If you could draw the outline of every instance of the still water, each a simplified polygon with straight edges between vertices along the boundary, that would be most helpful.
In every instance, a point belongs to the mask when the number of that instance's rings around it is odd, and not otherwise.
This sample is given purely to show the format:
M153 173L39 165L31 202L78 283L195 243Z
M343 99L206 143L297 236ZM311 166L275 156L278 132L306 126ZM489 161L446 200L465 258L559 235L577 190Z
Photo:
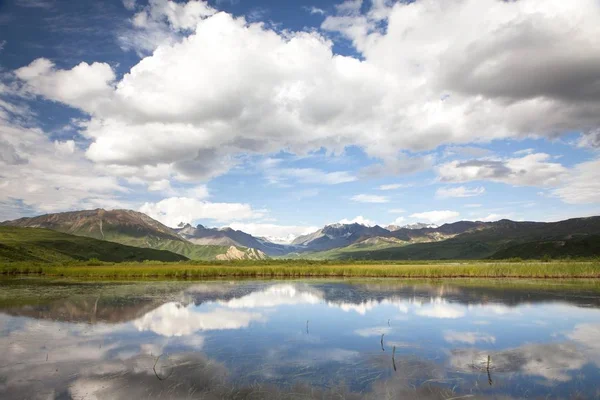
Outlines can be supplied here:
M600 398L600 283L470 281L420 282L385 280L234 281L192 282L101 283L24 280L0 281L0 399L326 399L427 399Z

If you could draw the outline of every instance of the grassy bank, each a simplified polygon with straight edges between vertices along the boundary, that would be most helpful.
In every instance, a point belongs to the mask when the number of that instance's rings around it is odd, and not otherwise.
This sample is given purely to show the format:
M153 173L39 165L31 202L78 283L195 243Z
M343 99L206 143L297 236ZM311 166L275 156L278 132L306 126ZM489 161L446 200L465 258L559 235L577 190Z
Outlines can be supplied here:
M237 263L233 262L217 264L163 263L127 263L115 264L97 263L62 265L49 265L15 264L0 266L0 275L28 275L71 277L128 278L205 278L228 277L387 277L410 278L600 278L600 262L596 261L506 262L430 263L411 264L407 263L358 263L350 264L286 262L277 263L272 261L263 263Z

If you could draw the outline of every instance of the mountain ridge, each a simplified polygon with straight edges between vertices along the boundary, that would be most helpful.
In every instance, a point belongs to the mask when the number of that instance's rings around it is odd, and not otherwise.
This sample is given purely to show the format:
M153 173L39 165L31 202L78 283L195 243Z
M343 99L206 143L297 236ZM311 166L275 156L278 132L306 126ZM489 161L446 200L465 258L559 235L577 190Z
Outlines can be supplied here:
M475 221L459 221L438 226L427 224L414 224L392 230L377 225L369 226L357 223L345 224L330 224L309 234L296 237L290 245L278 244L229 227L217 228L208 228L202 225L181 224L176 228L170 228L142 213L130 210L112 210L96 209L44 215L1 222L0 226L40 227L134 246L171 251L193 259L217 259L219 255L237 257L244 254L253 259L260 259L268 256L301 258L316 258L327 257L338 258L411 259L485 258L492 257L497 253L507 257L514 253L527 254L525 243L531 242L536 249L547 249L553 253L560 252L560 243L574 239L581 239L591 235L600 235L600 217L583 217L554 222L514 221L506 219L493 222ZM581 240L564 247L574 254L578 251L588 254L584 246L593 246L594 240Z
M0 223L0 226L9 226L27 228L43 228L74 235L87 237L142 248L165 250L182 255L191 259L215 259L218 254L227 254L230 245L198 245L190 242L180 236L171 228L155 220L143 213L131 210L118 209L114 210L107 210L99 208L91 210L72 211L60 213L48 214L32 217L26 217ZM255 253L246 253L250 256Z

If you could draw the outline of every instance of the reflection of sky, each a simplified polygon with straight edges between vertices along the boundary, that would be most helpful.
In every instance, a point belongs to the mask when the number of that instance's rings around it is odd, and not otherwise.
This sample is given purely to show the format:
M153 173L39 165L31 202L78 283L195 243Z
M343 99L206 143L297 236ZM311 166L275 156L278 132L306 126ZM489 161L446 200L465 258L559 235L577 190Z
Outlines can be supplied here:
M118 398L117 393L97 383L120 374L137 374L139 381L156 378L151 365L158 355L165 354L163 370L185 368L177 380L189 375L189 385L204 380L174 361L179 358L187 363L202 363L204 373L210 370L210 385L226 382L241 386L255 382L271 383L284 387L296 380L323 388L334 382L344 381L350 390L375 394L379 390L402 390L394 383L397 378L416 386L434 380L442 391L448 384L460 393L479 388L481 396L504 394L510 396L560 394L567 397L577 389L592 394L599 377L600 357L600 310L592 307L577 307L566 302L527 302L519 304L487 301L461 300L461 287L450 287L452 296L447 297L436 287L413 293L388 288L384 291L346 283L283 283L198 284L157 304L142 315L113 324L64 322L32 318L31 307L24 312L27 317L20 317L18 310L0 316L0 398L2 393L49 397L57 387L75 394L98 392L96 398ZM493 384L489 387L487 373L488 356ZM396 372L392 369L391 354L395 345Z

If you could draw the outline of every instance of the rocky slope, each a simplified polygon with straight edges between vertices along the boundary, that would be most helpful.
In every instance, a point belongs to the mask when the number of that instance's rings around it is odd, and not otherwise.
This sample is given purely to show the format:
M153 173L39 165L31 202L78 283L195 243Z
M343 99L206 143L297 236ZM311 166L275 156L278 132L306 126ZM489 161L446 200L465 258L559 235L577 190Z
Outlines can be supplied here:
M371 227L356 223L351 224L336 224L328 225L321 229L313 233L297 237L291 244L297 247L296 251L321 251L348 246L358 241L370 237L387 236L391 235L389 231L379 226Z
M194 227L189 224L181 224L178 228L172 229L176 234L188 241L195 244L201 245L235 246L256 249L268 255L282 255L290 252L290 246L273 243L267 240L255 237L242 231L236 230L229 228L207 228L202 225L198 225Z
M226 253L217 255L216 258L218 260L263 260L267 258L265 254L262 251L254 249L255 248L240 249L234 246L230 246Z

